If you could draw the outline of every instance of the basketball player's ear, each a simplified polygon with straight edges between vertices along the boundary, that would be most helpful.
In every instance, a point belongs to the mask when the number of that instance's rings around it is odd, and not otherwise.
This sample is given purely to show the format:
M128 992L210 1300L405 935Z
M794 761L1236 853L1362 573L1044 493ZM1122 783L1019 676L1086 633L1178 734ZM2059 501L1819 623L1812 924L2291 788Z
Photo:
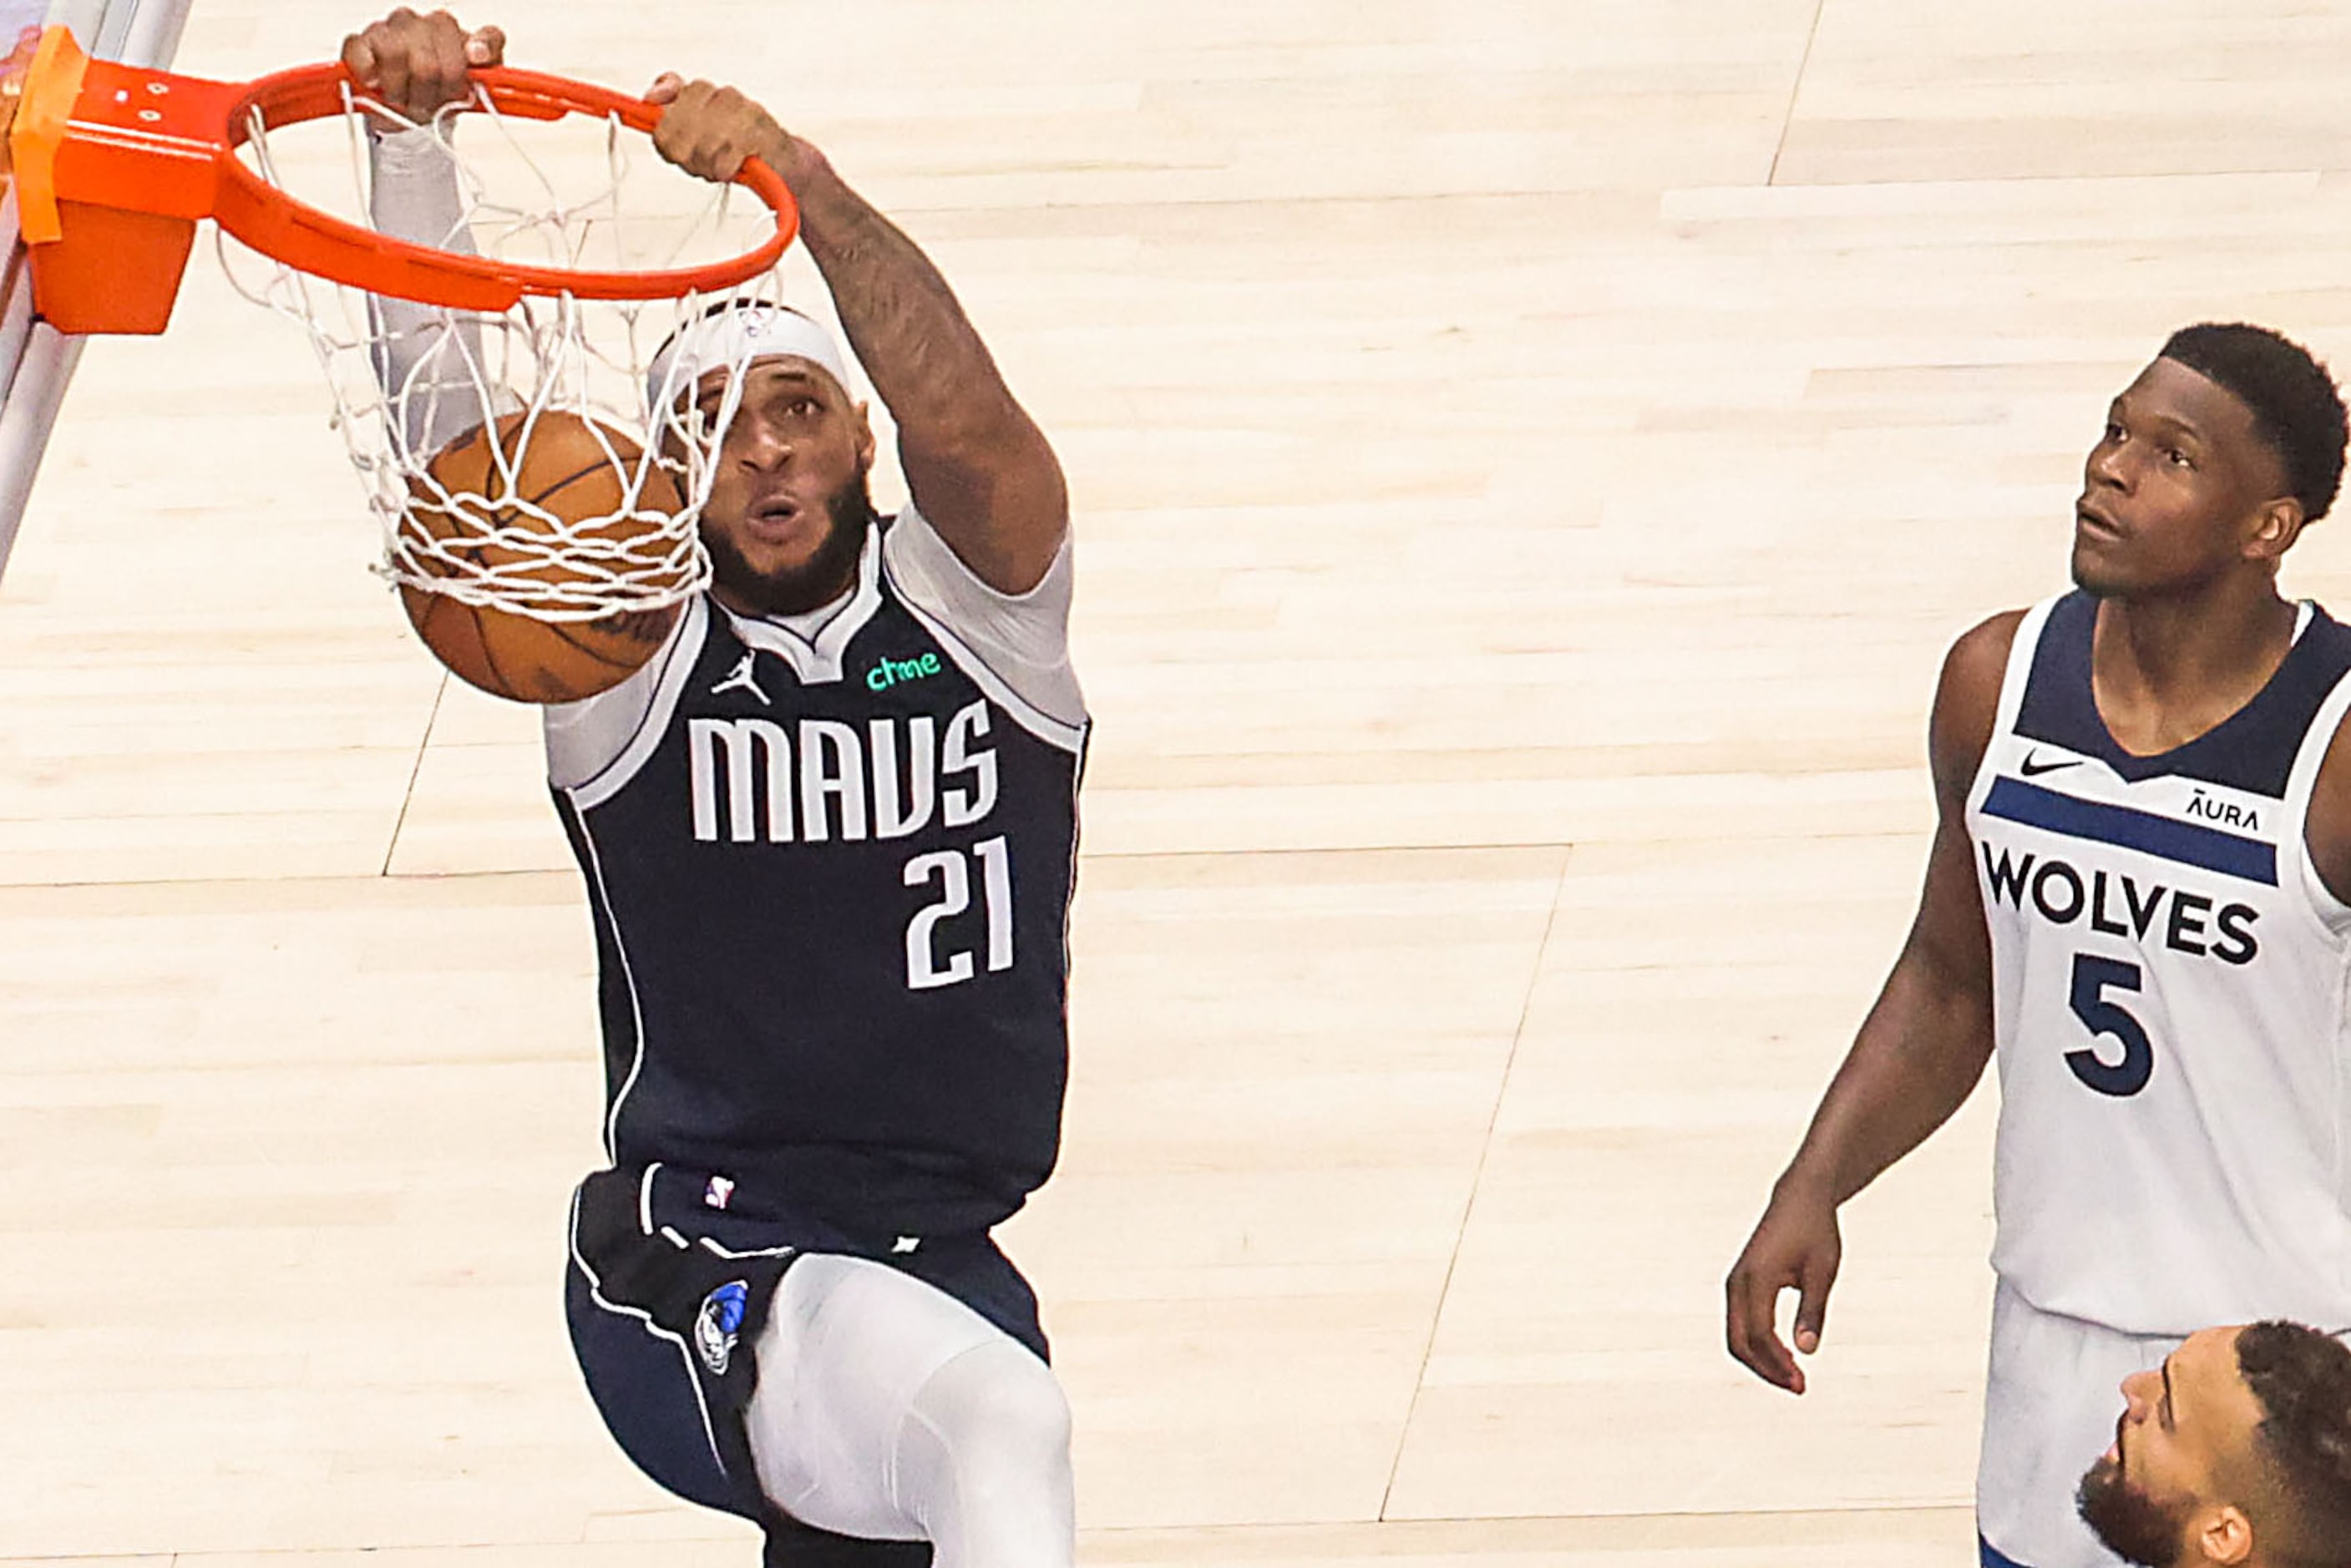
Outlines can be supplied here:
M876 441L870 422L868 403L862 400L852 404L857 429L856 441L860 471L870 471L875 455Z
M2247 1516L2236 1505L2224 1505L2199 1515L2191 1526L2194 1545L2198 1552L2197 1561L2227 1568L2237 1568L2250 1558L2253 1545L2252 1528Z
M2255 526L2243 549L2247 559L2278 562L2295 543L2306 521L2301 500L2288 495L2264 504L2258 514Z

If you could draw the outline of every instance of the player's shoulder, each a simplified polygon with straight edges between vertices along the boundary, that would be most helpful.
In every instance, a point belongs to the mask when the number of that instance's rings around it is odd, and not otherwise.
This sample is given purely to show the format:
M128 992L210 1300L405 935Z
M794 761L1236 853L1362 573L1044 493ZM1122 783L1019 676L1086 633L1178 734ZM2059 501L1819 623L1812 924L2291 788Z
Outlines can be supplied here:
M1016 613L1025 610L1066 614L1071 560L1070 535L1065 532L1054 559L1040 580L1024 592L1008 592L990 584L912 502L895 514L881 520L883 561L901 585L918 584Z
M1976 623L1953 641L1944 659L1944 680L1947 687L1956 683L1972 691L1988 685L1995 700L2012 652L2016 636L2030 609L2020 607L1998 612Z
M2309 651L2313 681L2331 692L2351 675L2351 627L2331 615L2323 604L2307 600L2312 618L2296 649ZM2338 720L2328 742L2321 775L2322 786L2346 808L2351 808L2351 720Z
M1071 664L1068 639L1072 583L1071 548L1066 537L1043 579L1024 594L1007 594L984 581L911 504L886 524L882 549L886 576L895 595L938 635L952 656L996 699L1033 718L1032 729L1062 745L1072 744L1086 722L1084 699Z
M1930 724L1930 760L1946 794L1954 789L1964 791L1964 781L1971 779L1991 742L1997 722L2001 689L2020 628L2030 611L2022 608L2001 611L1981 620L1961 634L1945 654Z
M1987 739L2020 628L2030 611L2019 608L2002 611L1980 620L1955 639L1945 655L1936 701L1938 722L1946 716L1965 721L1970 730L1980 727Z
M576 789L591 784L665 721L705 644L713 610L705 592L687 601L658 650L635 671L609 690L579 701L542 706L542 734L551 783L559 789Z
M2322 881L2339 901L2351 903L2351 722L2338 720L2313 779L2304 829L2306 846ZM2306 636L2325 639L2327 660L2336 683L2346 678L2341 670L2351 670L2351 628L2346 628L2314 603L2314 622Z

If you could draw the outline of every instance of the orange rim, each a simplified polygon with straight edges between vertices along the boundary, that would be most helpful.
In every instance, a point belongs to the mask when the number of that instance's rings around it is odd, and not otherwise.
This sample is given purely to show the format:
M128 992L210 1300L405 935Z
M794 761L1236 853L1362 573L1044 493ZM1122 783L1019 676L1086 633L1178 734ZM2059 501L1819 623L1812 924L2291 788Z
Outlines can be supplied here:
M271 129L342 114L358 88L346 69L338 64L298 68L258 79L232 101L217 159L218 195L214 217L222 228L255 250L312 274L380 294L464 308L504 310L526 295L615 300L665 298L732 287L774 267L797 234L798 206L781 177L758 159L747 160L734 181L758 197L776 217L776 231L756 248L726 261L691 267L637 272L598 271L514 264L444 251L392 239L306 204L260 178L235 151L252 139L254 112ZM471 75L500 113L549 121L575 113L615 119L631 130L648 134L660 123L662 108L594 85L509 67L476 69Z

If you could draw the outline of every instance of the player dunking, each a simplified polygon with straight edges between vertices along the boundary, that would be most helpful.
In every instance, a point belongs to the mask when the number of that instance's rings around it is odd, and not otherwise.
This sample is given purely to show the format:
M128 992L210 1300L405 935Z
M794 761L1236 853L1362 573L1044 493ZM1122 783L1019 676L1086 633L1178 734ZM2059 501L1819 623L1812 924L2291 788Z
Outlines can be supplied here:
M1065 948L1085 712L1065 651L1071 573L1062 473L935 269L809 146L735 90L663 76L648 96L667 105L656 148L689 173L722 181L756 155L784 177L853 348L895 421L912 506L882 521L866 498L874 441L831 337L805 317L760 306L720 310L691 324L660 351L651 385L692 388L715 414L730 365L748 365L701 524L716 578L643 669L606 694L545 711L555 799L587 880L599 952L611 1167L586 1179L574 1200L567 1306L588 1387L623 1450L664 1487L764 1525L771 1564L936 1563L940 1568L1052 1568L1074 1558L1068 1417L1029 1288L989 1236L1053 1168L1066 1073ZM417 120L465 94L466 67L498 63L503 36L402 10L345 42L345 63L384 101ZM377 221L410 234L448 234L452 176L427 133L383 135L375 146Z
M2335 500L2344 466L2345 408L2327 373L2293 343L2254 327L2205 326L2183 329L2118 398L2089 457L2073 537L2074 593L1983 622L1950 650L1934 704L1929 751L1940 814L1918 911L1906 946L1727 1284L1730 1352L1768 1381L1801 1394L1805 1377L1773 1328L1780 1292L1797 1289L1796 1349L1816 1350L1840 1258L1837 1208L1954 1113L1993 1058L2002 1088L1995 1170L1998 1278L1977 1501L1986 1568L2087 1568L2114 1562L2074 1515L2074 1478L2112 1430L2111 1390L2205 1324L2285 1316L2325 1324L2351 1324L2351 748L2340 723L2351 701L2351 629L2275 590L2281 558Z

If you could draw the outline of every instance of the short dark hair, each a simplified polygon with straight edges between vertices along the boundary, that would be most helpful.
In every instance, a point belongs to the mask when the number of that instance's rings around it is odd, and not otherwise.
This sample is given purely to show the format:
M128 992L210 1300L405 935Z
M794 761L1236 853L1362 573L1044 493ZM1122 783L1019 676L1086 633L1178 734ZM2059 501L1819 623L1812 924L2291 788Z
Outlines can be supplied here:
M2255 1445L2286 1513L2282 1521L2255 1521L2266 1558L2288 1568L2336 1568L2351 1561L2351 1350L2341 1340L2300 1324L2273 1320L2249 1325L2240 1332L2235 1347L2241 1374L2265 1414L2255 1432Z
M2253 325L2205 323L2180 328L2167 341L2160 354L2200 374L2237 397L2252 412L2258 433L2283 462L2290 493L2301 502L2306 521L2316 521L2326 514L2336 497L2345 466L2346 419L2343 399L2328 369L2304 348L2272 329Z

